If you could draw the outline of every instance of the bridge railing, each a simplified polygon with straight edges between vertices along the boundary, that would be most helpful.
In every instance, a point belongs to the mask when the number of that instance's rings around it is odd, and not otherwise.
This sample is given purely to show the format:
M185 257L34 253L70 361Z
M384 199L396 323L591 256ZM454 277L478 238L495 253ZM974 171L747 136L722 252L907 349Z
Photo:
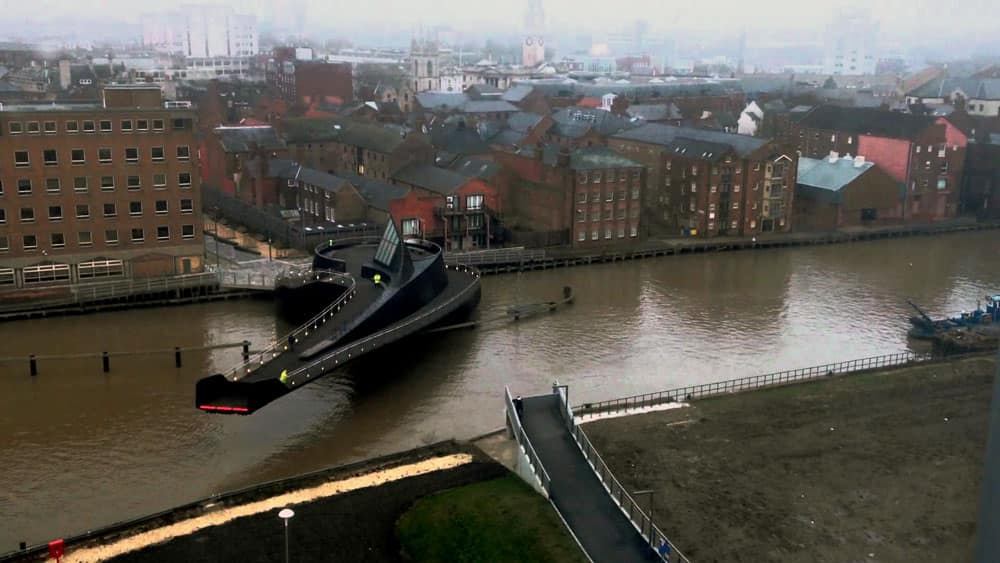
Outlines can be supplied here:
M615 502L655 553L664 561L670 563L690 563L689 559L683 555L657 526L653 520L620 482L600 455L580 425L574 422L572 411L568 404L568 387L555 384L553 390L559 397L564 421L585 458L611 498ZM668 550L663 549L663 546L669 546Z
M897 353L826 364L759 375L689 386L596 402L580 404L574 407L573 411L576 416L592 415L602 413L620 413L680 401L692 400L724 394L820 378L835 375L897 366L936 359L941 357L928 353L901 352Z
M75 305L138 295L204 287L213 287L217 285L216 274L209 272L155 278L138 278L83 282L72 285L59 286L55 285L47 286L38 289L37 293L41 296L43 291L59 290L61 294L54 296L33 297L31 290L18 290L16 298L10 298L11 292L0 293L0 312L16 311L31 308Z
M446 263L457 264L463 264L476 266L486 264L510 264L543 260L547 257L544 249L533 249L529 250L522 247L507 248L460 252L449 252L445 254Z
M392 325L368 336L352 342L334 352L288 373L288 380L291 385L296 385L302 383L304 379L310 379L314 376L318 377L341 363L354 357L377 348L382 340L393 340L395 332L407 329L417 330L431 324L439 319L440 311L449 304L466 298L469 294L478 289L480 275L477 270L463 266L449 265L445 268L457 270L475 277L474 283L470 283L450 299L397 325Z
M508 427L513 435L517 444L523 448L534 473L546 495L550 493L550 478L533 447L523 427L520 412L514 403L509 387L505 386L505 394L506 416Z
M356 295L356 280L351 276L338 272L323 270L313 271L313 277L315 281L324 281L335 280L348 282L347 290L340 296L316 315L305 323L276 341L265 349L252 356L250 360L227 373L226 377L232 380L236 380L247 375L289 349L289 340L297 341L308 335L310 331L315 330L329 319Z

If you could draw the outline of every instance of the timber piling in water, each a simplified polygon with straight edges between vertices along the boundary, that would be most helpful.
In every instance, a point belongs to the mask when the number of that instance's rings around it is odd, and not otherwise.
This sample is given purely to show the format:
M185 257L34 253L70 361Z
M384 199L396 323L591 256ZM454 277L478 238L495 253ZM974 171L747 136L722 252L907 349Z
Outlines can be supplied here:
M796 247L872 241L886 239L988 230L1000 228L1000 222L982 223L955 223L892 228L869 231L820 233L812 234L798 233L748 238L696 239L669 239L648 241L640 245L625 247L609 247L605 249L548 249L540 256L536 252L522 260L494 264L482 263L476 265L482 275L493 275L644 259L687 254Z

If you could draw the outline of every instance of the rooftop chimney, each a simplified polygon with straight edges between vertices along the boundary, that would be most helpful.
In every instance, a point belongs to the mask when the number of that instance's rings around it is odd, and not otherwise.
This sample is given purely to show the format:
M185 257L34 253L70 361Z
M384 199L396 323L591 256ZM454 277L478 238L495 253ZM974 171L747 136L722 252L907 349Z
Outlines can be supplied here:
M859 155L854 158L854 168L858 168L862 167L865 162L865 157Z
M830 163L836 163L839 158L839 153L836 151L831 151L829 155L828 159Z

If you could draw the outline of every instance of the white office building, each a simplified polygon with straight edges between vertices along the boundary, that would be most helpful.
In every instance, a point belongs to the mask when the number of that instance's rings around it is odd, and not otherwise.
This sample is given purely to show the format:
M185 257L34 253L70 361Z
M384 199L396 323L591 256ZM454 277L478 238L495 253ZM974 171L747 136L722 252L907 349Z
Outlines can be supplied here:
M823 73L830 75L874 75L878 61L877 44L879 28L878 24L865 14L840 14L827 26L825 39Z
M166 13L143 15L142 20L143 45L161 52L197 58L232 57L250 57L256 55L259 49L256 17L238 14L229 6L205 5L184 5L178 10Z

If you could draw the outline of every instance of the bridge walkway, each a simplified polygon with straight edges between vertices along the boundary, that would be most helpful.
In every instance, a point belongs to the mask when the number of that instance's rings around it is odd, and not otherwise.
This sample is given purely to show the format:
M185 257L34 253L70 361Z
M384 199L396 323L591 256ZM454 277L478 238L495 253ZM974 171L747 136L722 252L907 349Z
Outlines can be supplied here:
M595 474L574 439L563 417L561 400L557 393L523 398L522 424L527 435L550 479L549 496L594 563L620 563L661 561L613 500Z

